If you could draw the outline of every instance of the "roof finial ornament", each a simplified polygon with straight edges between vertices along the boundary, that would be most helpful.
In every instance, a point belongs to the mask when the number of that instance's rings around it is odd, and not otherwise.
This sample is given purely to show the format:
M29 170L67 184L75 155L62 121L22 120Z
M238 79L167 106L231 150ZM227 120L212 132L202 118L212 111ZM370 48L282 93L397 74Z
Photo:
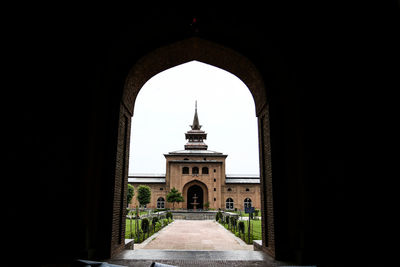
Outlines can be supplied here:
M193 121L193 124L191 126L192 130L200 130L201 128L201 124L200 126L197 112L197 99L195 102L195 113Z

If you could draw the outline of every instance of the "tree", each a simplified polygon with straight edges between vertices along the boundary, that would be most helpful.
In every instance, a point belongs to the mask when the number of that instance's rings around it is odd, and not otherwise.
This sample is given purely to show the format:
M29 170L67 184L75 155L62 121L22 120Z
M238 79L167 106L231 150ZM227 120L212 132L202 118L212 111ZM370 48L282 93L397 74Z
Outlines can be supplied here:
M151 196L151 191L150 187L144 185L140 185L137 190L138 192L137 199L140 204L141 205L143 206L148 204L149 202L150 204Z
M174 203L177 202L177 203L185 201L181 193L174 187L173 187L169 193L168 192L166 199L167 197L167 202L173 203L173 210L174 208Z
M134 191L134 187L130 184L128 184L127 195L127 201L128 207L130 203L135 194Z

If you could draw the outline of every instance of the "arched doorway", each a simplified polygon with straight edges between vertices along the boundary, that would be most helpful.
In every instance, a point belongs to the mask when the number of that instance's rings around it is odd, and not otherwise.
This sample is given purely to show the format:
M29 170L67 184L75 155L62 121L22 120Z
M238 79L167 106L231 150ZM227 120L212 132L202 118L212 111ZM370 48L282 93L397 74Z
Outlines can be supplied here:
M221 68L233 74L242 80L250 90L254 98L256 113L258 119L259 131L261 198L262 228L262 249L275 258L275 224L272 185L270 132L269 109L264 83L261 75L253 64L245 57L231 49L199 38L194 37L159 48L136 61L126 78L120 105L117 148L114 183L113 194L113 215L112 232L120 234L112 236L111 245L111 255L120 250L122 246L125 226L125 210L128 164L129 166L129 148L131 121L133 114L136 97L144 84L157 73L183 63L195 60ZM204 201L209 201L207 187L204 188ZM183 195L186 196L185 188L188 184L183 189ZM182 207L188 206L184 201Z
M196 202L200 204L196 205L196 209L203 209L204 200L204 196L203 189L198 185L193 185L188 188L187 193L186 200L187 198L187 209L194 209L194 205L191 203L194 203L194 197L197 197Z
M184 201L182 204L182 208L192 209L192 205L189 204L193 202L193 196L195 192L198 198L199 197L196 202L201 203L201 210L204 206L204 203L209 202L209 197L207 185L200 181L195 179L185 184L182 189L182 194L184 197ZM200 209L200 205L197 205L197 208ZM202 195L202 199L200 199L200 194ZM192 193L189 192L192 191ZM197 189L197 194L196 192Z

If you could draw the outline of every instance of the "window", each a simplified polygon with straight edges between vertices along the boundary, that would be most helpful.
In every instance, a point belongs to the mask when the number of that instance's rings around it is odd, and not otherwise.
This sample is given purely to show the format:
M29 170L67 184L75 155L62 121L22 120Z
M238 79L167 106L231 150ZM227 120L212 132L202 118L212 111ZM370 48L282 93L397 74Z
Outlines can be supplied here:
M232 191L232 189L230 188L228 188L227 191Z
M184 158L184 160L190 160L188 158Z
M214 182L216 182L216 179L214 177Z
M182 174L189 174L189 168L187 167L183 167L182 170Z
M216 169L214 169L214 174L216 171Z
M199 168L197 167L193 167L192 170L192 174L199 174Z
M232 198L228 198L226 201L226 209L232 210L233 208L234 210L234 203Z
M160 197L157 199L157 209L164 209L165 207L165 202L164 198Z
M249 190L250 192L249 188L246 188L247 193Z
M164 190L162 189L164 188L160 188L160 191Z
M209 170L208 167L203 167L202 170L202 174L209 174Z
M216 201L216 198L214 198L214 201Z
M214 191L216 191L216 188L214 188Z
M244 201L244 208L248 208L252 206L252 202L250 198L246 198Z

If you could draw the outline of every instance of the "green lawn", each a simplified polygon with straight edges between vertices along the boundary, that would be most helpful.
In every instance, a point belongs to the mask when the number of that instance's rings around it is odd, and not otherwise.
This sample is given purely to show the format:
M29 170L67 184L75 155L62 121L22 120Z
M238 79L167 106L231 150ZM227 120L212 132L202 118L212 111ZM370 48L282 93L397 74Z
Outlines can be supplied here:
M131 237L130 232L131 234L131 228L130 221L132 220L128 219L126 220L125 237L125 238L130 239ZM136 221L134 218L132 221L132 228L133 232L135 232L136 226ZM138 220L139 224L139 228L140 227L141 219Z
M142 234L139 240L136 240L136 220L134 219L132 219L132 226L133 236L135 239L135 243L140 243L147 238L153 234L154 234L154 230L153 226L150 221L150 233L143 236ZM126 239L131 239L131 221L130 219L126 219L125 236ZM159 227L156 226L155 232L159 231L161 228L161 226ZM141 219L139 219L138 222L139 226L139 230L141 229L140 227L141 223ZM171 220L170 221L171 223Z
M250 231L251 232L253 236L253 240L262 240L262 239L261 220L251 220L250 227L251 228ZM246 219L245 224L245 230L247 233L248 226L248 222Z
M239 237L249 244L252 244L252 240L262 240L261 220L250 220L250 242L248 239L248 220L244 220L245 228L245 234L243 235L239 235L239 233L232 230L230 230L232 232L237 236ZM223 224L224 227L229 230L228 227L228 224Z

